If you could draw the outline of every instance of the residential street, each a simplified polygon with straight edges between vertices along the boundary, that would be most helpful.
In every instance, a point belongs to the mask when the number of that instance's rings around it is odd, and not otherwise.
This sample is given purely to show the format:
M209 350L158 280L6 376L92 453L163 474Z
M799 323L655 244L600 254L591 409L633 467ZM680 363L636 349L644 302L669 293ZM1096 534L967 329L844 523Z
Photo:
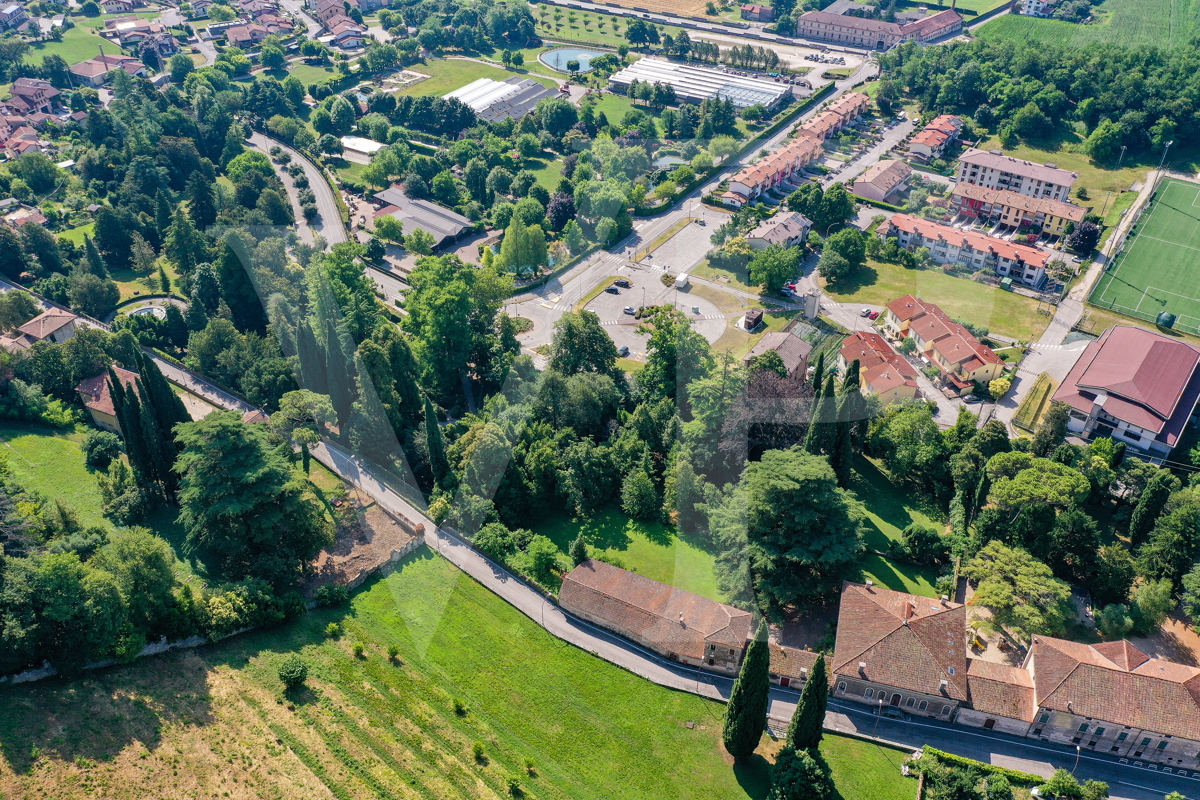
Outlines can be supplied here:
M848 185L852 184L855 178L875 164L888 151L911 135L916 126L915 120L907 119L894 127L886 130L879 142L850 162L836 175L832 173L824 178L821 183L823 189L827 189L837 181Z
M272 146L278 146L290 155L294 162L301 164L315 197L319 215L310 226L299 212L298 194L290 179L284 178L296 215L296 227L302 240L312 243L314 234L321 234L330 246L347 240L347 234L341 222L339 210L332 190L321 171L301 153L280 141L268 137L258 132L252 132L249 139L255 148L267 154Z

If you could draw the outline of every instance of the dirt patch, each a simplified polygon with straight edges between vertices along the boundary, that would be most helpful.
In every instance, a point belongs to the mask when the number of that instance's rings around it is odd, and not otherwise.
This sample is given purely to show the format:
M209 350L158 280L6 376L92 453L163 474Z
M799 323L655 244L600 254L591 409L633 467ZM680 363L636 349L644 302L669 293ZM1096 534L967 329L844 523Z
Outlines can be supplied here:
M321 585L349 585L361 576L398 559L420 545L419 539L377 505L374 500L355 488L349 488L344 497L335 501L335 542L320 553L314 563L313 573L304 581L303 590L305 596L310 598Z
M1179 613L1175 612L1167 619L1156 633L1145 637L1130 637L1129 641L1145 653L1153 657L1169 660L1193 666L1200 666L1200 635L1190 627Z

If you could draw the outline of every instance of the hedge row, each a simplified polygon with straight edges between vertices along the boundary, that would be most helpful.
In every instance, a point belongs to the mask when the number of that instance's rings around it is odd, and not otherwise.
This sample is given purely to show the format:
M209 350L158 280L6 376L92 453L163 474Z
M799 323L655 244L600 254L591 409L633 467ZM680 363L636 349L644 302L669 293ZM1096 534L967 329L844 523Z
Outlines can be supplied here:
M926 744L923 748L923 756L934 758L952 764L965 767L972 767L987 772L1000 775L1011 781L1030 786L1040 785L1047 780L1040 776L978 761L939 750Z

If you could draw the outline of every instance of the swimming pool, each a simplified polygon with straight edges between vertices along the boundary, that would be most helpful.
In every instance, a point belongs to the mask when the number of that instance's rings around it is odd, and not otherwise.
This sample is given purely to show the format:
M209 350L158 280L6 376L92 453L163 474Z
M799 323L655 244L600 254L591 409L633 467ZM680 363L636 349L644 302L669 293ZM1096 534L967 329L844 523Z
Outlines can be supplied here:
M603 53L575 48L560 48L542 53L539 58L544 64L560 72L568 73L567 62L573 60L578 61L580 66L579 73L590 71L590 61Z

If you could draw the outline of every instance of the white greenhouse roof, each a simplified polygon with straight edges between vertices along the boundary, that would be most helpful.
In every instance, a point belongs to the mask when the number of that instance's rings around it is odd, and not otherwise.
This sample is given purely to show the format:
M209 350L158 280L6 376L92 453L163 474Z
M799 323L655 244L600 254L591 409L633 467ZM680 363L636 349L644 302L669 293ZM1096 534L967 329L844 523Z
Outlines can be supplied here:
M634 81L671 85L681 101L698 101L714 97L731 100L739 110L758 103L770 108L790 92L791 88L788 84L769 82L731 74L720 69L685 65L658 59L644 58L612 75L609 82L622 86L628 86Z

